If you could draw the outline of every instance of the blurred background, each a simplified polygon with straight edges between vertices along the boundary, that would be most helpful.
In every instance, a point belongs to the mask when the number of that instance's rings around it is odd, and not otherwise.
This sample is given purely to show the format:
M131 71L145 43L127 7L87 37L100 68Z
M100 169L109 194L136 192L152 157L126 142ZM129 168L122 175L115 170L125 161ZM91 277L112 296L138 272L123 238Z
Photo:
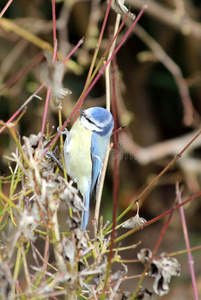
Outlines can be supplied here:
M131 35L118 53L116 59L116 73L118 84L118 108L119 126L126 126L119 134L120 180L118 213L122 212L163 169L189 142L198 131L200 127L201 101L201 2L197 0L159 0L149 2L148 8ZM44 47L42 41L53 45L52 22L52 8L51 1L43 0L14 0L0 21L0 120L7 121L17 110L39 87L43 82L42 72L45 64ZM84 37L84 43L73 55L65 68L63 85L73 92L63 102L63 120L66 120L83 90L98 38L106 9L107 1L94 0L90 1L65 0L57 2L56 9L57 19L58 51L64 59L82 37ZM158 182L148 195L140 201L140 215L148 221L173 207L176 198L175 185L178 181L182 190L182 198L185 199L200 191L201 179L201 138L199 137L173 166ZM38 93L42 100L35 98L30 102L24 115L17 126L20 136L28 136L33 133L38 134L41 129L46 93L46 87ZM170 293L162 299L194 299L192 289L187 254L183 254L177 257L182 267L181 277L173 278ZM181 250L186 248L183 235L179 211L175 211L159 251L169 253ZM201 219L201 202L199 197L185 207L185 212L191 246L200 245ZM154 248L165 220L160 221L137 233L125 241L125 245L141 242L141 247ZM112 220L112 194L113 154L111 153L102 200L101 212L106 220ZM9 175L8 163L4 157L15 150L15 142L5 129L0 136L0 175ZM105 80L102 76L83 104L83 108L94 106L105 106ZM114 28L116 13L111 11L98 56L99 60L109 45ZM58 112L51 101L47 117L51 132L55 132L58 125ZM198 291L201 298L201 281L200 250L193 252ZM137 15L145 1L140 0L128 0L124 4ZM42 40L37 45L18 29L22 27ZM128 18L117 40L118 45L131 23ZM134 265L129 267L129 275L139 274L142 270ZM132 280L126 280L123 289L132 291L134 284ZM130 250L128 253L122 254L122 258L136 258L136 252ZM126 215L125 220L135 214L136 207ZM8 1L0 0L0 12ZM11 21L12 27L5 23L5 19ZM120 229L121 234L127 229Z

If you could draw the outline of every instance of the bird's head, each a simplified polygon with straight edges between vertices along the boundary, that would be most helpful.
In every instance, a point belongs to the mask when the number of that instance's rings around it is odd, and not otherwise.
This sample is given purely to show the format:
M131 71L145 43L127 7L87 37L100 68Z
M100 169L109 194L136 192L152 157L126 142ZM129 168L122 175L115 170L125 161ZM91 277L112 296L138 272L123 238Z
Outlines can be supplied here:
M107 110L103 108L99 107L94 107L84 110L80 110L80 121L81 123L87 130L94 131L98 134L102 136L111 135L112 132L114 127L114 121L111 113Z

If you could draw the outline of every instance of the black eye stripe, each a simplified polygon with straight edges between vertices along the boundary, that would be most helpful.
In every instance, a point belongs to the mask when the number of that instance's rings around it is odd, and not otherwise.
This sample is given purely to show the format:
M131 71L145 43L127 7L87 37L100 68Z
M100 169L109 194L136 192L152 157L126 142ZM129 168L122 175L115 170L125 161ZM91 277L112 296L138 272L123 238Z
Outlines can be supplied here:
M96 125L91 119L86 116L85 115L86 120L90 123Z
M92 124L98 128L101 129L103 128L100 126L99 126L88 117L85 115L86 120L91 124Z

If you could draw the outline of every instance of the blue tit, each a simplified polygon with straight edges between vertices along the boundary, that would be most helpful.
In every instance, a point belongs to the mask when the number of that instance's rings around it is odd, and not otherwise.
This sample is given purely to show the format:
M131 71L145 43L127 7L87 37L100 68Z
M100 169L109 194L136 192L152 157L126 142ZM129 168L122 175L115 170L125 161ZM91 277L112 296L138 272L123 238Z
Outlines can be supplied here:
M104 108L98 107L94 107L84 110L80 110L80 116L73 125L71 129L67 134L64 146L64 153L66 169L67 173L77 184L78 189L83 197L83 201L85 209L82 213L81 229L85 230L88 223L90 203L90 197L96 185L96 195L98 189L104 160L114 126L114 121L110 112Z

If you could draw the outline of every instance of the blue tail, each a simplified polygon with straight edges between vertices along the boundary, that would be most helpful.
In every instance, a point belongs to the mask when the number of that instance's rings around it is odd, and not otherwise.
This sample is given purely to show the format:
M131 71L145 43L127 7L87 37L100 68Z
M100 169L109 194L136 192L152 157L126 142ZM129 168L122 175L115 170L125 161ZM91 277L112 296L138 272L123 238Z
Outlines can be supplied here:
M87 211L83 211L82 214L81 229L84 230L86 229L88 222L89 216L90 200L90 188L89 191L88 190L83 200L84 204L85 207Z

